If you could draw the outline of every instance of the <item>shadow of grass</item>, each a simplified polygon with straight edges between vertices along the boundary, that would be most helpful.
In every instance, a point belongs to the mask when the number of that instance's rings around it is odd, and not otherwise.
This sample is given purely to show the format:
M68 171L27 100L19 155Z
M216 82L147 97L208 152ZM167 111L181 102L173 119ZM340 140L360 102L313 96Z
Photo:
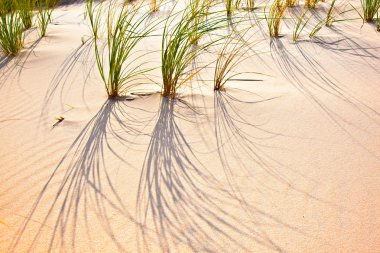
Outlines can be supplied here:
M250 252L253 244L257 244L261 247L281 252L281 248L266 232L263 224L296 230L272 215L245 201L211 169L215 164L211 163L207 166L200 161L177 120L184 117L176 109L181 106L182 101L162 98L157 122L153 131L151 140L149 144L141 174L137 199L137 211L136 218L139 224L137 237L140 252L170 252L174 251L217 252L233 251L242 252ZM196 112L190 108L185 118L190 121ZM242 216L242 207L246 213ZM155 248L155 244L159 244L159 249Z
M105 233L111 240L120 252L126 252L119 235L114 232L115 226L124 221L134 222L134 218L129 213L122 199L113 183L114 168L107 163L106 158L112 155L114 159L118 159L126 167L130 165L121 153L120 148L136 144L135 137L143 134L141 130L147 122L138 120L132 115L138 115L140 109L129 107L130 112L126 112L125 101L108 100L82 130L60 162L53 171L40 192L24 223L17 232L11 245L9 251L13 253L24 239L30 244L26 248L29 253L42 244L46 252L57 251L66 251L73 252L77 250L77 245L83 237L83 233L87 235L87 246L93 251L91 232L94 233L94 224L98 222L103 230L97 230L96 234ZM33 234L27 233L28 229L36 215L42 218L38 229ZM115 150L112 141L120 142L122 146ZM117 223L112 223L111 217L116 215L119 219Z

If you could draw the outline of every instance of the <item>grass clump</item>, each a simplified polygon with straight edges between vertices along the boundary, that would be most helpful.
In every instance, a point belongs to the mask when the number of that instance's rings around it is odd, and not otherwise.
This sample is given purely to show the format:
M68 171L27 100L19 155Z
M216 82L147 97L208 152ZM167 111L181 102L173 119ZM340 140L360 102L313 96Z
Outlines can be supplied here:
M301 16L299 17L294 30L293 33L293 41L296 42L298 40L301 33L306 26L309 21L311 17L311 16L306 20L305 21L305 17L309 10L305 10Z
M240 73L233 73L234 68L246 58L245 54L242 54L247 50L242 50L246 47L241 43L242 41L241 37L237 36L229 36L225 41L217 57L214 74L214 90L223 90L226 83L234 77Z
M150 9L151 12L155 12L159 11L161 5L161 1L159 0L151 0L149 5Z
M23 48L24 42L24 37L23 33L24 29L24 25L21 17L20 12L18 9L18 2L15 0L0 0L0 47L4 54L12 56L17 55L19 51Z
M35 0L20 0L19 10L20 14L24 27L24 29L28 29L32 27L33 23L34 11L35 4Z
M52 13L58 2L57 0L37 0L37 4L38 10L37 18L39 26L40 32L40 36L45 38L48 25L52 22Z
M334 13L334 7L336 0L333 0L328 11L326 19L326 26L331 26L335 21L335 19L333 15Z
M188 9L176 14L171 14L167 19L165 23L162 40L161 60L162 64L161 69L163 81L163 86L162 95L165 96L175 97L178 88L198 74L198 72L205 67L201 67L192 72L187 71L190 64L202 53L208 48L219 41L220 39L208 41L198 45L194 45L193 41L194 33L200 38L226 25L226 18L220 18L220 13L210 13L201 8L194 11ZM195 19L202 20L194 27ZM178 14L183 14L179 19ZM207 14L207 19L203 17Z
M246 8L249 10L254 10L255 8L255 0L246 0Z
M191 44L197 45L202 37L202 36L206 34L202 32L202 27L205 23L206 22L210 7L211 7L211 1L191 0L189 5L189 10L191 14L194 18L192 20L192 24L190 25L192 30L189 34Z
M305 6L309 8L310 9L314 9L319 1L320 0L305 0Z
M299 0L286 0L286 6L289 7L293 7L297 5L298 5Z
M227 16L229 17L233 14L234 10L240 9L239 8L241 1L242 0L225 0L225 5Z
M362 10L363 8L363 13L361 16L363 20L368 22L372 22L377 14L380 8L380 0L361 0Z
M283 16L287 7L286 3L282 0L275 0L275 2L271 5L268 16L266 12L264 9L265 18L268 27L269 33L271 37L278 37L279 35L280 27Z
M311 38L314 38L319 31L325 26L326 22L325 20L322 20L318 22L313 28L309 34L310 39Z
M152 32L154 28L154 24L146 25L149 14L140 15L138 12L140 5L126 4L118 5L116 1L111 1L106 9L102 8L102 3L95 7L93 0L87 2L87 14L90 21L90 25L94 38L94 47L97 66L108 96L111 99L124 95L129 87L138 79L138 75L149 71L145 69L139 70L140 66L132 67L133 62L144 56L133 57L133 51L138 43ZM105 23L105 41L101 39L99 33L100 25Z

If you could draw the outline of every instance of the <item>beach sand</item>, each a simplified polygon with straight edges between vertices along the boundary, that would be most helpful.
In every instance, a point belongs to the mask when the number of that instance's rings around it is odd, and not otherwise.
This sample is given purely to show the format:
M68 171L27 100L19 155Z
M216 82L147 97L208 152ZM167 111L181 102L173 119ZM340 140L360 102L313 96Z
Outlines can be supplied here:
M304 33L298 43L292 43L293 20L285 20L281 32L284 37L270 40L265 33L265 22L255 26L248 58L237 67L238 72L256 72L262 74L244 74L226 84L226 91L213 92L213 69L206 70L181 89L175 100L163 98L159 93L135 94L133 100L108 100L94 61L93 49L90 43L81 44L90 36L89 28L83 18L84 4L61 6L54 11L54 22L48 27L47 37L39 40L37 30L31 30L26 39L26 46L19 57L9 60L3 58L0 70L0 252L178 252L378 252L380 248L380 58L380 35L371 24L362 24L361 20L337 22L331 28L325 27L313 41ZM160 91L160 56L161 37L147 38L138 49L152 51L150 65L157 67L146 81L146 85L134 90ZM203 54L198 60L199 65L211 59L214 53ZM323 15L329 5L321 2L318 12ZM63 121L55 125L57 117L64 117ZM347 17L357 17L357 13L349 12ZM297 8L285 14L290 16Z

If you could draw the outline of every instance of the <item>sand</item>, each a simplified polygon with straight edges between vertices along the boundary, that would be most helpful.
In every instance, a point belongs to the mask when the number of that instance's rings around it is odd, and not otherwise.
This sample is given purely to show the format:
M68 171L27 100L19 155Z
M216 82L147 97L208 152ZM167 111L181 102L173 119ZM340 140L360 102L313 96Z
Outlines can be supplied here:
M239 65L238 72L258 72L263 74L246 74L238 77L252 81L233 80L227 83L225 91L214 93L212 87L212 70L207 70L181 90L176 100L163 99L158 93L134 96L134 100L108 101L94 62L92 49L88 44L82 45L82 38L87 39L90 31L83 19L84 4L62 6L54 12L54 23L48 27L48 36L36 42L38 32L33 29L27 37L26 47L18 58L10 60L2 58L0 88L0 252L314 252L378 252L380 248L380 115L380 33L376 32L373 25L356 20L336 23L330 28L324 28L313 41L304 33L298 43L292 43L293 20L286 20L282 27L283 38L270 40L265 33L265 23L255 27L248 59ZM140 50L154 50L151 65L159 66L160 37L151 37L140 46ZM160 87L147 78L146 86L138 88L159 91ZM152 71L153 82L160 83L160 69ZM329 3L321 3L318 12L323 16ZM212 52L200 56L199 64L213 56ZM54 128L56 117L65 117ZM288 11L287 16L301 10L296 8ZM356 17L356 12L348 12L345 17Z

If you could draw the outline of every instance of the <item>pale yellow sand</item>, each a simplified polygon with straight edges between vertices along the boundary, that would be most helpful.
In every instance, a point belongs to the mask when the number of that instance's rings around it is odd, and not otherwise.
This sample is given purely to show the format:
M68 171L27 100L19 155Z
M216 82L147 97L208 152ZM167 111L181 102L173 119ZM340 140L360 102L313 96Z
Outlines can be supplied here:
M380 36L370 24L362 25L360 20L335 24L332 29L324 28L313 43L304 34L298 44L291 43L292 23L288 20L281 31L286 36L271 42L259 32L252 39L251 57L239 66L238 71L260 72L267 75L246 74L240 78L253 78L261 81L230 81L225 92L214 93L212 89L212 70L202 73L203 82L195 80L180 92L179 100L171 101L162 99L160 95L138 96L132 101L107 101L100 79L93 67L92 48L87 56L86 46L82 46L81 37L89 34L87 25L83 21L83 4L56 9L54 23L49 28L47 37L38 42L28 56L36 36L35 30L27 39L28 43L18 63L15 59L1 68L0 105L0 252L138 252L380 252L380 116ZM160 37L145 40L143 50L159 50ZM60 116L66 119L53 129L55 118ZM158 68L153 74L156 82L161 82ZM205 54L199 61L211 59L212 55ZM151 65L160 66L157 59ZM155 84L148 89L160 89Z

